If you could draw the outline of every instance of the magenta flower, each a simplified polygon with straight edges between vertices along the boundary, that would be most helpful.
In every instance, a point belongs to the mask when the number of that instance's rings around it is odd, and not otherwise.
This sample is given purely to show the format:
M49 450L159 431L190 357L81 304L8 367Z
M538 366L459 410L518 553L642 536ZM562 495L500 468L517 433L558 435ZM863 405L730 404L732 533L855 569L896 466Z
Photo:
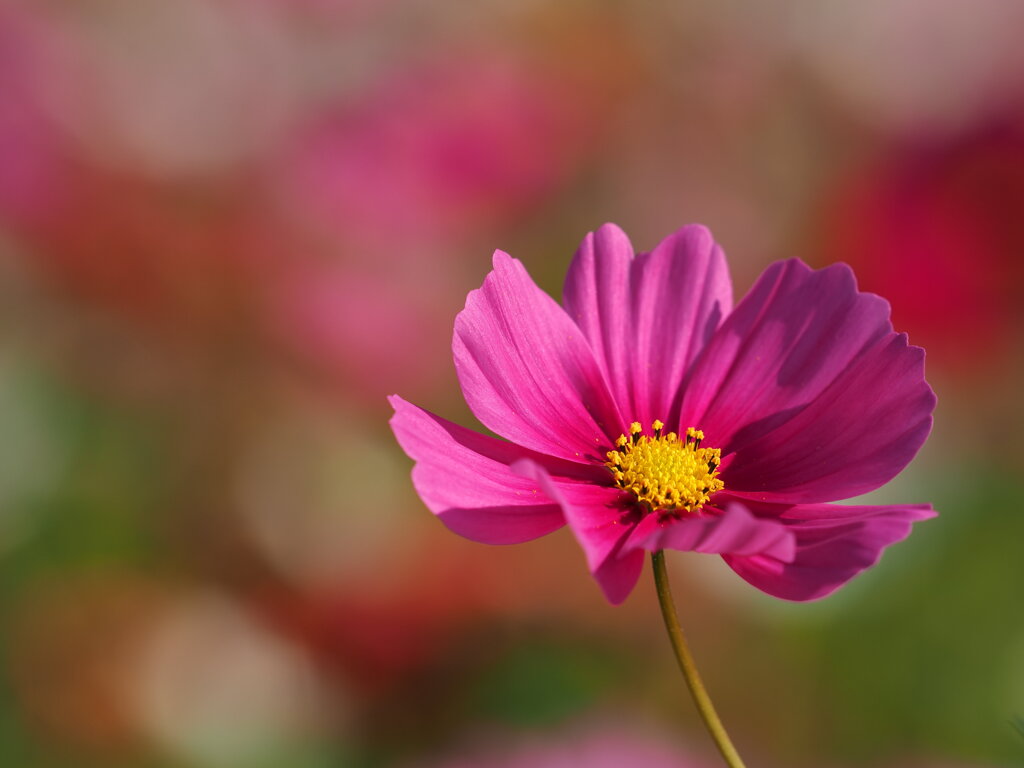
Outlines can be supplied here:
M742 578L767 593L790 601L822 598L877 561L884 547L908 536L912 523L935 515L929 505L872 506L827 504L876 489L898 474L915 455L930 431L936 398L924 378L924 352L893 331L886 300L857 290L852 270L842 264L814 272L798 259L772 264L735 308L724 254L703 226L686 226L648 253L635 255L626 234L609 223L585 238L568 271L561 307L533 283L520 262L499 251L481 289L471 292L454 325L453 355L464 396L478 420L506 440L487 437L443 419L394 396L392 427L402 447L416 462L412 481L425 503L452 531L475 541L498 545L527 541L568 525L584 550L589 568L611 603L622 602L637 582L645 553L668 549L720 554Z

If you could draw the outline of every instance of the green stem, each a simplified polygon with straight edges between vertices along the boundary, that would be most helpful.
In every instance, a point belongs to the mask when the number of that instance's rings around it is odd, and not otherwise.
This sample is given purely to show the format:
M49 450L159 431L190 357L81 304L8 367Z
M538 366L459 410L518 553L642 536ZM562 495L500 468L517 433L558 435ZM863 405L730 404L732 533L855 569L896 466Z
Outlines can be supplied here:
M732 743L713 705L701 678L681 627L672 597L663 551L652 552L652 564L657 593L667 631L681 670L699 713L708 731L728 766L732 768L746 768Z

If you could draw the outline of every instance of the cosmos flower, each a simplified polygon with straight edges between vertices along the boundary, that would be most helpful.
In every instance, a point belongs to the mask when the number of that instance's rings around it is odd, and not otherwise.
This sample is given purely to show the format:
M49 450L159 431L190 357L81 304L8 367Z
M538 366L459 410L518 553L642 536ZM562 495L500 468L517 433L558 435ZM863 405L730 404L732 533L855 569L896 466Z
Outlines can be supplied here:
M473 432L393 396L392 427L401 446L415 461L413 483L424 502L452 531L478 542L503 545L527 541L567 525L583 548L590 570L612 604L625 600L639 577L645 553L668 549L720 554L744 580L779 599L808 600L825 596L877 561L883 548L908 536L912 522L935 515L928 505L869 506L827 504L879 488L909 464L930 431L935 397L924 378L924 352L892 329L886 300L858 291L852 271L844 264L813 271L797 259L772 264L734 309L725 256L704 227L686 226L646 254L636 255L622 230L609 223L585 238L569 269L562 307L534 284L520 262L499 251L481 288L470 293L454 325L453 356L463 393L476 418L505 441Z

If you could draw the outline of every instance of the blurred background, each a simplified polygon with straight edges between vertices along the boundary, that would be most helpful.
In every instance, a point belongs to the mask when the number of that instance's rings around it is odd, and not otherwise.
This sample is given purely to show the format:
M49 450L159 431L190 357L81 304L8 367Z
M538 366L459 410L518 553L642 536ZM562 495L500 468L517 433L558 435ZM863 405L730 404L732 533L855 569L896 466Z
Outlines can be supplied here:
M472 544L445 531L412 493L408 461L389 434L386 395L395 392L454 420L473 425L456 386L449 349L452 320L499 247L522 259L540 284L555 295L579 239L607 219L623 226L641 251L686 222L707 223L728 252L738 297L771 260L797 255L816 266L847 260L864 287L891 300L895 325L928 350L928 378L940 396L934 433L915 463L873 500L933 503L940 513L842 591L818 604L784 604L752 590L714 557L670 557L678 603L709 686L738 746L752 766L943 768L1024 765L1024 429L1022 317L1024 266L1024 4L991 0L738 3L314 0L1 0L0 31L0 765L24 767L321 768L717 766L670 655L648 573L624 607L606 605L568 532L509 549Z

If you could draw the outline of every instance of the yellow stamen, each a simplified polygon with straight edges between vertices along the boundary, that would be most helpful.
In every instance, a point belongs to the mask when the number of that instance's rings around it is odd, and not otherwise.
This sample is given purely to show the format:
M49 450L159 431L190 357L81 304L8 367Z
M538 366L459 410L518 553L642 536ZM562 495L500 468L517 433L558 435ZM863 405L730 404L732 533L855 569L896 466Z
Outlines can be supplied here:
M687 429L683 442L674 431L662 436L663 422L657 420L652 423L653 436L643 435L640 423L634 421L630 427L630 437L621 436L615 441L616 449L608 452L606 466L612 474L617 486L635 495L637 500L653 510L694 512L708 502L711 495L724 488L724 483L717 477L721 456L719 448L700 448L704 435L702 431L692 428Z

